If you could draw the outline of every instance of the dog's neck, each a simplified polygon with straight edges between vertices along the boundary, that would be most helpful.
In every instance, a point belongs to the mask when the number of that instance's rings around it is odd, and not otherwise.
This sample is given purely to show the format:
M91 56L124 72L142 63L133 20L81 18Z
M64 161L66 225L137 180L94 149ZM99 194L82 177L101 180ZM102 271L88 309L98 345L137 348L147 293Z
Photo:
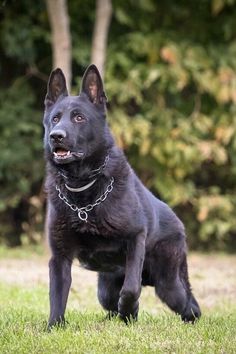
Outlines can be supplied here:
M82 161L77 162L57 168L57 185L61 188L63 193L71 202L75 203L79 206L84 204L89 203L99 197L103 192L109 182L110 176L108 171L109 167L109 150L107 150L90 158L85 159Z
M52 193L58 193L56 186L60 188L61 194L66 197L69 202L74 204L79 207L83 207L88 204L92 204L103 195L111 182L112 178L114 178L114 185L119 192L119 196L124 192L127 178L130 173L130 168L122 151L118 147L114 147L104 151L103 154L98 154L90 160L85 160L77 165L73 163L73 166L66 166L66 169L59 168L53 164L48 164L48 178L46 184L46 189ZM66 188L65 184L73 188L79 188L92 182L95 178L89 178L90 172L99 168L104 164L106 156L109 152L109 159L105 167L96 177L96 181L88 188L81 192L72 192ZM61 172L63 173L64 177L62 176Z
M62 178L67 187L68 190L73 191L73 189L78 189L79 192L81 187L83 192L83 187L87 188L86 186L92 186L95 182L102 174L105 170L108 164L109 160L109 152L106 152L99 157L86 159L69 165L63 166L58 169L58 173ZM93 162L96 161L96 163Z
M103 172L107 166L109 159L109 153L107 153L107 155L101 159L100 165L98 167L98 162L95 166L92 159L89 163L88 161L83 161L82 163L73 165L73 168L65 169L64 168L60 169L58 173L63 177L67 186L70 184L72 185L77 184L80 186L85 184L86 181L88 185L93 181L96 180ZM77 188L72 186L71 188ZM96 166L98 168L93 168Z

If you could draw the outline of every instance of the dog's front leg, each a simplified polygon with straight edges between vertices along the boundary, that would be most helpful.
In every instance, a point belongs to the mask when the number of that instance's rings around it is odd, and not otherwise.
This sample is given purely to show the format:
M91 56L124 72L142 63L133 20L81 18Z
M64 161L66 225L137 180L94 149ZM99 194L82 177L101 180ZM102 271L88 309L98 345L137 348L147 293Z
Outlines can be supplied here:
M128 241L127 250L124 282L120 292L120 296L119 300L118 307L119 316L126 322L132 319L137 319L139 306L139 298L141 291L141 284L143 264L144 259L145 255L145 245L146 233L143 229L134 239Z
M53 325L59 324L57 325L63 325L65 322L64 315L67 301L70 287L71 283L71 266L72 262L65 257L59 256L53 256L50 261L49 264L50 291L50 315L48 325L49 330Z

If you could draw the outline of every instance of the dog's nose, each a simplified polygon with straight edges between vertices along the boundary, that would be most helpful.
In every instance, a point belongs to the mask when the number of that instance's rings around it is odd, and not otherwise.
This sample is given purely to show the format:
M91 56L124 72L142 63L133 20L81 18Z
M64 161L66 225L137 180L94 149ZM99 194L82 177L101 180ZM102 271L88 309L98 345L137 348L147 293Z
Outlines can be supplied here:
M59 141L59 142L63 141L63 140L66 136L66 132L64 130L60 129L56 130L53 130L50 134L50 139L54 141Z

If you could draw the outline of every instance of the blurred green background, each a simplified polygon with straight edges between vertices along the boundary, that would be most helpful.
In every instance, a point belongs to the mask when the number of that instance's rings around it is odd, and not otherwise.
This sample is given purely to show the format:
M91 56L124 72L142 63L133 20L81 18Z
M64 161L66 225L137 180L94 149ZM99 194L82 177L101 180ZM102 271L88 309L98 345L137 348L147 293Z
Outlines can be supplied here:
M109 102L108 119L117 142L124 150L132 166L145 184L159 197L170 205L186 225L190 249L235 251L236 245L236 0L230 0L157 0L112 0L113 11L109 30L106 56L105 87ZM52 55L51 32L45 1L15 0L0 0L0 224L0 242L13 246L42 242L44 237L45 197L43 187L44 171L42 118L44 109L43 104L48 76L52 68ZM92 39L96 12L96 1L67 0L72 45L72 91L75 95L79 90L81 76L91 60Z

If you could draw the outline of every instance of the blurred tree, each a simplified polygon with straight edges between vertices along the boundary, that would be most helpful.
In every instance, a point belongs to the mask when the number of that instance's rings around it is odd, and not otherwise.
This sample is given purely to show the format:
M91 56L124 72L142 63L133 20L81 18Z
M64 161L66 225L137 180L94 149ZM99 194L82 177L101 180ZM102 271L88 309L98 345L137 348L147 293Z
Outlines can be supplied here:
M96 0L96 12L95 23L93 32L92 47L91 63L94 63L98 68L102 77L104 76L104 69L106 54L107 40L109 28L110 23L112 14L112 5L111 0Z
M65 75L67 82L67 87L70 92L71 82L71 38L69 24L69 17L67 9L67 0L46 0L48 15L51 26L52 36L53 62L53 68L61 68Z

